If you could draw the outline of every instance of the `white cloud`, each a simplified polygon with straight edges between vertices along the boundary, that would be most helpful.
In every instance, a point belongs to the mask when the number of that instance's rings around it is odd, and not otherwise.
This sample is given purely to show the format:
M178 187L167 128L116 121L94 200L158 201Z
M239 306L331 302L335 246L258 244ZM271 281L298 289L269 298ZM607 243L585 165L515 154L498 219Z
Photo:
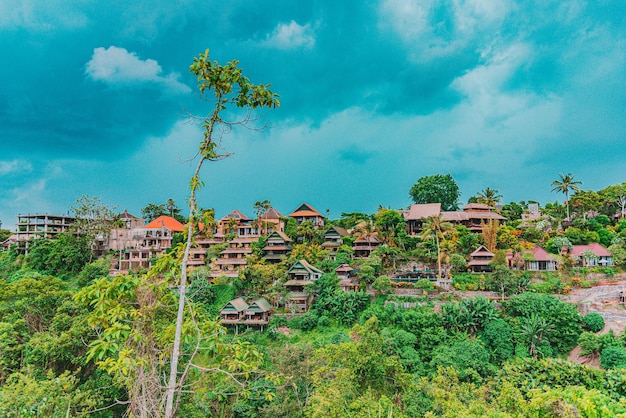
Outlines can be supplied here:
M0 28L7 28L11 29L24 28L31 30L45 31L62 28L71 29L84 27L88 24L89 20L80 9L79 5L68 2L64 0L48 0L44 1L28 0L3 0L0 4Z
M27 172L32 170L32 165L27 162L19 160L14 160L10 161L0 161L0 176L5 175L23 172Z
M170 90L177 93L186 93L192 91L189 87L178 81L179 74L173 72L164 76L162 69L156 60L149 59L143 60L138 57L136 53L130 52L125 49L113 46L106 49L102 47L95 48L91 60L87 63L85 73L94 80L102 81L108 84L147 83L161 84Z
M429 15L433 5L433 1L431 0L417 2L409 0L385 0L381 6L382 23L390 25L395 32L405 41L410 41L420 37L425 33L431 31L429 24Z
M310 49L314 47L316 42L314 30L309 23L303 26L292 20L290 23L282 23L278 25L270 35L267 35L264 45L272 48L281 49L294 49L299 48Z
M501 25L510 10L512 6L508 0L492 0L488 1L478 0L454 0L454 7L455 23L457 28L461 33L468 34L483 30L487 27L494 25L498 26Z

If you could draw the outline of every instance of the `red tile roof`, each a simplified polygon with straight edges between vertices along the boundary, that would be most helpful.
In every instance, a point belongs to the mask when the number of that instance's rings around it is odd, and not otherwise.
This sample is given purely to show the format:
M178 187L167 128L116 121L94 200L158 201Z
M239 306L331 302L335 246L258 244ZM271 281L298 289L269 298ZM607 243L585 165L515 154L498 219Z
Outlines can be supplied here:
M166 228L172 231L177 232L182 232L184 229L184 225L175 219L169 216L162 215L160 216L143 227L145 229L153 229Z
M599 257L607 257L611 255L604 246L598 243L592 243L585 245L574 245L570 253L575 256L582 256L582 252L586 250L590 251L594 254Z

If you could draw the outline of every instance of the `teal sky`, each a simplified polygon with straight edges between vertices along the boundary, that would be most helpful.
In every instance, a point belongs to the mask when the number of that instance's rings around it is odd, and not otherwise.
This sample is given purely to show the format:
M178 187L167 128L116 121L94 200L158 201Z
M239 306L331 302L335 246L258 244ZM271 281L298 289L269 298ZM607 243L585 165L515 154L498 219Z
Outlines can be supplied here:
M235 208L251 216L254 201L267 199L285 215L305 201L335 218L345 211L374 212L379 205L397 209L410 205L408 190L420 176L451 173L461 188L463 201L487 187L498 189L506 202L523 200L562 201L564 197L551 192L550 184L561 173L572 173L585 189L597 189L626 181L626 8L621 0L576 1L436 0L408 1L193 1L114 1L6 0L0 3L0 218L4 228L13 229L18 213L64 213L83 194L99 197L104 203L139 215L143 206L173 198L184 207L195 148L202 133L184 117L187 111L200 116L210 108L196 96L195 81L187 70L194 57L210 47L212 58L224 63L235 58L253 83L270 83L281 98L281 108L264 112L265 131L237 129L223 139L223 146L234 155L225 161L207 165L202 176L207 184L200 194L201 207L214 207L219 218Z

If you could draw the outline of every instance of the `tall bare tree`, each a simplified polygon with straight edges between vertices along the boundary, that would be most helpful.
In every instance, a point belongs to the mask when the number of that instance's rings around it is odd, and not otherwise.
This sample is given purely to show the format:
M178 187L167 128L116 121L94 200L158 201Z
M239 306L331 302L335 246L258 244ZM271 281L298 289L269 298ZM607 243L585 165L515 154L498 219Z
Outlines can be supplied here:
M236 124L248 126L253 120L251 112L265 107L272 108L279 106L278 96L269 89L269 85L253 84L243 74L236 59L224 65L211 61L208 49L195 58L189 70L197 77L199 93L213 102L213 109L205 116L200 118L204 136L198 148L196 167L190 181L189 212L189 221L187 227L187 238L182 259L180 281L178 285L178 306L175 333L170 365L170 372L166 392L165 418L172 418L175 413L175 398L182 390L186 373L179 374L179 362L181 346L181 338L186 302L187 270L190 251L193 243L192 237L195 224L201 220L197 204L197 193L203 185L200 174L204 162L221 160L231 155L221 149L222 136ZM233 106L243 109L245 114L242 120L230 122L222 118L222 113Z

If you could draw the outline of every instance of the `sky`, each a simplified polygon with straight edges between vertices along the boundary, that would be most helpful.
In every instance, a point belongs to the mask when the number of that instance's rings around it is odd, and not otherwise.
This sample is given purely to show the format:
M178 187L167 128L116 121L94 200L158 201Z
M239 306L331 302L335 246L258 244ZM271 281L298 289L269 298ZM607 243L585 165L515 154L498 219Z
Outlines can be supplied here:
M461 188L461 203L488 187L498 190L504 201L563 201L564 196L550 191L559 174L571 173L585 190L596 190L626 181L626 13L622 0L571 1L445 0L316 1L266 0L109 1L5 0L0 2L0 220L3 228L14 229L18 214L65 214L81 195L95 197L108 206L140 215L147 203L161 204L171 198L184 208L202 130L188 116L206 116L212 105L197 94L197 81L188 71L193 59L208 48L212 59L224 63L235 60L254 84L269 84L280 95L281 107L261 112L258 126L238 127L223 137L222 146L233 155L223 161L206 164L201 175L206 185L199 194L200 207L215 209L218 218L235 209L253 217L253 203L267 198L280 213L288 214L305 202L336 219L344 212L375 212L379 206L397 209L410 205L409 188L422 176L450 173Z

